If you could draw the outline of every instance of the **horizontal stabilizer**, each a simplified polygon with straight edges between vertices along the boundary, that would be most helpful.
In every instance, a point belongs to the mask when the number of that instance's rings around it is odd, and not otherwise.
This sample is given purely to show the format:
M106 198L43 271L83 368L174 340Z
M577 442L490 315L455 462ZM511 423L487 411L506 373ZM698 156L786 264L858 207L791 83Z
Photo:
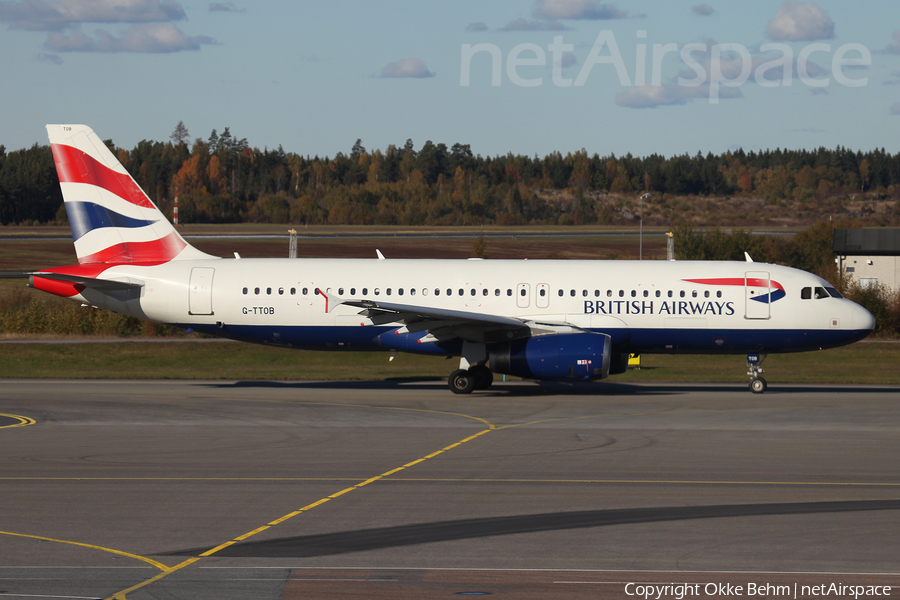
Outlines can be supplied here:
M33 283L33 278L36 277L78 284L82 285L87 288L106 291L115 290L127 290L138 289L144 286L144 283L139 281L128 278L128 280L115 280L99 279L76 275L72 275L49 272L32 272L26 274L30 276L30 283Z

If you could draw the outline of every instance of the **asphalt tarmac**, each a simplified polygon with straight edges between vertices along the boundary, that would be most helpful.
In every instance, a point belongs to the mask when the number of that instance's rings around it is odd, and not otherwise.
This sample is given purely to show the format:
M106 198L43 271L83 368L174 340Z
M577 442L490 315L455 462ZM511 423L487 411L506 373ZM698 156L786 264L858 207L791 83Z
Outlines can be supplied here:
M581 386L496 383L490 391L456 397L442 384L414 382L365 383L169 381L4 381L0 382L0 597L169 599L448 598L473 595L514 598L874 597L897 592L900 576L900 389L863 386L774 386L763 396L751 395L745 386L593 384Z

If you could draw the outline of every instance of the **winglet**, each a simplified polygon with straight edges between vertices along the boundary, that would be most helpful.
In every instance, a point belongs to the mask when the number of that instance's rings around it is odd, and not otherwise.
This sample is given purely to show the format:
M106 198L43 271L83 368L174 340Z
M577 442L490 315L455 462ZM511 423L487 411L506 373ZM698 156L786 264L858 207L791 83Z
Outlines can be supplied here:
M376 249L376 253L379 260L385 260L385 257L379 249Z
M752 258L750 257L749 253L745 252L744 254L746 262L750 263L754 262Z

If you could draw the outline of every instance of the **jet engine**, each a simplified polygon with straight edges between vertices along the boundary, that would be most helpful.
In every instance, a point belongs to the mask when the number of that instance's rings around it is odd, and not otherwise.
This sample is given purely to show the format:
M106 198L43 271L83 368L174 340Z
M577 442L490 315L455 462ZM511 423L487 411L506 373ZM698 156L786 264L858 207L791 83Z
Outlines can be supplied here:
M490 368L495 372L530 379L557 380L594 380L606 378L610 374L611 356L611 339L609 335L585 332L580 333L548 334L497 344L489 348Z

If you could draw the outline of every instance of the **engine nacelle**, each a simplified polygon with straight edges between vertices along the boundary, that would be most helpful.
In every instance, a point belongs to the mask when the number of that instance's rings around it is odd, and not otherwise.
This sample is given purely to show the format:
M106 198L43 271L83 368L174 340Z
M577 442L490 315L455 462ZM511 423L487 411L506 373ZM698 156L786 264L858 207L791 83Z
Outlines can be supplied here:
M609 335L594 333L569 333L544 335L497 344L489 349L491 371L529 379L560 380L593 380L606 378L610 371L611 349L611 339Z

